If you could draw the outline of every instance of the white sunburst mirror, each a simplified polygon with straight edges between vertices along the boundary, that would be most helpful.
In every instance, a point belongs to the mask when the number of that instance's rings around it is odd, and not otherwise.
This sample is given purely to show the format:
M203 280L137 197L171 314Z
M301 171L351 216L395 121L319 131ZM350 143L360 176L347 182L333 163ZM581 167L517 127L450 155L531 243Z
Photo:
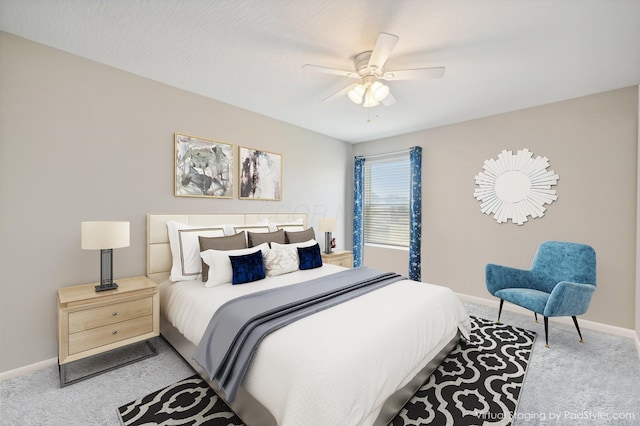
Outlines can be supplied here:
M525 224L529 215L533 218L542 217L546 209L544 204L550 204L557 199L556 190L550 188L557 183L559 176L553 171L548 171L549 163L547 157L539 157L533 158L533 154L527 149L523 149L514 154L510 151L504 150L494 159L485 160L483 167L484 171L475 176L475 182L477 186L474 192L474 196L481 204L481 212L492 216L499 223L503 223L511 219L512 223L520 225Z

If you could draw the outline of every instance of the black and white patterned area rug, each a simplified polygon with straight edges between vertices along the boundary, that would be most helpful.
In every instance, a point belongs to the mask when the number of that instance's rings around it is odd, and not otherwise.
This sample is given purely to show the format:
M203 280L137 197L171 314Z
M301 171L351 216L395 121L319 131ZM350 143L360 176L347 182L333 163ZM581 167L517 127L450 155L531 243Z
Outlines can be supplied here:
M459 343L389 425L393 426L416 425L511 425L522 387L535 336L534 332L476 317L471 317L472 331L470 340L461 339ZM119 415L124 426L137 425L172 425L243 426L242 422L216 394L197 376L193 376L118 408Z

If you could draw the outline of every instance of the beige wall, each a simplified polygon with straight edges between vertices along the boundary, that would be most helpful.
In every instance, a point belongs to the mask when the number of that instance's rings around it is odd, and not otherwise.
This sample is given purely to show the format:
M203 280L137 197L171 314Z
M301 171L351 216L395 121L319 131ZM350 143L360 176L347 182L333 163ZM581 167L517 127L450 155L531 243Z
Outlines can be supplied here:
M597 253L597 272L598 288L585 319L631 329L636 328L636 300L635 291L638 116L638 87L618 90L391 138L355 145L354 155L363 155L388 152L418 145L423 147L423 214L422 281L445 285L457 292L490 299L484 283L485 263L497 263L524 268L528 268L539 242L552 239L583 242L593 245ZM556 187L558 200L549 206L544 217L532 220L522 226L498 223L490 216L482 214L474 196L474 176L481 171L484 160L495 157L503 150L516 150L527 148L536 155L549 157L550 168L561 176Z
M640 355L640 268L637 266L640 265L640 237L637 232L640 227L640 215L637 215L636 232L636 277L635 300L635 304L636 308L635 317L636 343L638 352ZM637 143L640 148L640 94L638 97L638 124L637 128L638 138ZM637 211L640 211L640 173L638 173L637 190ZM638 170L640 170L640 152L638 155ZM640 86L637 87L640 93Z
M409 258L409 254L408 250L395 248L391 249L376 245L365 245L363 249L363 257L364 261L363 265L380 270L394 272L402 275L407 276L408 272Z
M308 212L310 225L315 225L320 215L338 215L343 226L346 214L351 215L347 192L352 180L352 146L348 144L259 115L180 90L0 32L0 206L1 210L0 269L2 273L0 307L0 372L57 357L56 292L59 287L95 281L99 276L99 252L80 250L80 222L87 220L131 220L131 247L114 250L114 276L119 277L145 274L146 213L151 212ZM176 131L244 146L268 150L283 154L283 201L269 202L174 197L174 135ZM344 232L335 233L340 246L345 241Z
M56 329L56 290L63 286L95 281L99 273L99 254L79 249L81 220L131 220L131 247L115 250L115 277L145 274L146 212L307 211L312 226L321 215L337 215L345 231L336 233L339 247L351 247L352 191L352 154L382 153L417 145L424 146L424 171L423 280L452 287L457 292L488 298L484 285L484 264L491 262L527 267L538 243L548 238L590 242L599 253L598 290L587 319L628 328L640 327L640 315L634 311L638 88L630 88L354 146L49 48L0 32L0 268L2 272L0 308L0 373L57 356ZM173 135L176 131L283 154L283 202L199 199L173 196ZM552 167L560 176L557 199L544 217L521 226L497 224L491 217L481 214L473 195L474 178L485 159L496 156L502 149L524 149L549 157ZM402 252L390 256L382 251L386 269L406 271L406 254Z

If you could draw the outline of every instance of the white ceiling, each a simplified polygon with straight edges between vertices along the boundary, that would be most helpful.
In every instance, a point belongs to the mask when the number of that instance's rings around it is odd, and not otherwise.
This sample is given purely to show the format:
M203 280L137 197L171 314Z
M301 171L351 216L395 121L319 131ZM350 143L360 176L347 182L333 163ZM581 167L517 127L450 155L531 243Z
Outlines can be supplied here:
M215 0L0 0L0 29L13 34L161 82L349 142L372 140L619 88L640 84L640 0ZM344 97L331 103L322 100L354 81L345 77L305 72L300 68L306 63L348 70L353 69L352 58L360 52L372 49L380 31L400 36L385 70L445 65L447 71L442 79L389 82L389 86L398 103L388 107L362 108Z

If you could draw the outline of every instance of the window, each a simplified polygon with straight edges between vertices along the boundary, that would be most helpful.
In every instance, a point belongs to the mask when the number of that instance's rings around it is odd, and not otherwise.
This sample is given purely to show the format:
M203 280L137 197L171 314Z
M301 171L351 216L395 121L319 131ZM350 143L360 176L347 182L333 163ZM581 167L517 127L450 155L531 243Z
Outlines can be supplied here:
M411 171L409 158L407 154L400 157L385 160L373 161L367 160L364 166L364 243L385 245L401 247L409 247L410 233L410 205Z
M409 258L409 280L421 281L422 206L422 147L415 146L406 151L367 157L359 156L354 157L354 202L353 245L354 267L362 266L363 258L363 249L365 244L379 244L389 247L399 247L408 248Z

